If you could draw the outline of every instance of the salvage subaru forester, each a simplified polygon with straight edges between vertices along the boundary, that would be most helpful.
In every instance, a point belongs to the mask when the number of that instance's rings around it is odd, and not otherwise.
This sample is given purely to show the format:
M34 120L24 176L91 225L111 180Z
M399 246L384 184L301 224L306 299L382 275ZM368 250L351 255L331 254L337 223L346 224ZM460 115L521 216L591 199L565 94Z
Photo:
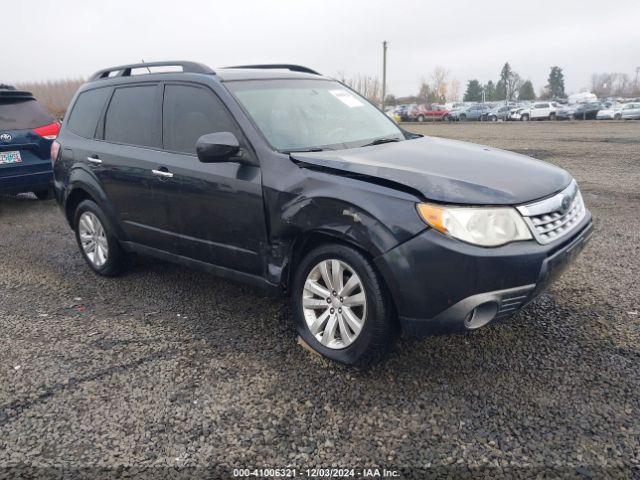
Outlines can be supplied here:
M575 181L566 171L547 163L513 153L463 142L424 137L406 132L360 95L338 82L305 67L293 65L253 65L214 70L194 62L159 62L114 67L97 72L76 94L52 149L56 195L87 263L97 274L114 275L121 272L129 254L149 255L291 295L298 333L313 349L332 359L349 364L368 362L386 351L399 329L409 336L474 329L514 314L551 282L584 246L592 232L592 220Z

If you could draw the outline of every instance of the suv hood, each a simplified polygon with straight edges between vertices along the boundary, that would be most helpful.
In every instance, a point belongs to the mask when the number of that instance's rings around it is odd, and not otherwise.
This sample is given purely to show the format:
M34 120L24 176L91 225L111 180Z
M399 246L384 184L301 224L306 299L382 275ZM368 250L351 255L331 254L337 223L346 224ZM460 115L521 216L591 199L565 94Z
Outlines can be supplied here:
M409 140L367 147L323 152L302 152L290 153L293 159L304 164L375 178L379 183L400 184L423 195L426 199L444 203L487 205L518 205L549 196L561 190L570 183L571 177L565 170L550 164L519 154L471 143L430 137Z

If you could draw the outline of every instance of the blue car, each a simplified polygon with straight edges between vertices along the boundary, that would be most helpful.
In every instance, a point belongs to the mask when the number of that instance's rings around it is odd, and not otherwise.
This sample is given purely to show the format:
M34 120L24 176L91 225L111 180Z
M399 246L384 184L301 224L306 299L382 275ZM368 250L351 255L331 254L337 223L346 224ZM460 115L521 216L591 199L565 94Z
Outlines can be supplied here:
M32 192L40 199L47 199L51 190L53 176L51 158L51 146L59 131L59 123L39 104L31 93L10 88L0 88L0 194L12 194L24 192Z

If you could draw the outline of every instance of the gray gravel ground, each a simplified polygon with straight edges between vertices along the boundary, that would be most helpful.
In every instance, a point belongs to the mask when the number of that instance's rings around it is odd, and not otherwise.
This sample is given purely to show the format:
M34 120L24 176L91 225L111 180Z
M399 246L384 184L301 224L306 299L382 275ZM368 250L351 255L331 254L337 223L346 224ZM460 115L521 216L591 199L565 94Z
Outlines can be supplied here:
M167 473L153 467L312 467L381 465L427 469L407 471L416 477L480 475L534 477L544 471L550 476L587 475L629 478L640 475L640 122L545 122L524 124L439 124L408 127L426 134L474 141L530 154L565 167L577 178L596 221L597 234L575 263L551 289L511 320L465 335L432 337L418 343L401 341L387 361L366 370L349 369L315 357L298 346L287 301L267 297L256 290L165 263L141 260L124 278L98 278L84 265L71 234L55 204L26 198L0 198L0 477L14 474L1 467L18 466L66 468L136 466Z

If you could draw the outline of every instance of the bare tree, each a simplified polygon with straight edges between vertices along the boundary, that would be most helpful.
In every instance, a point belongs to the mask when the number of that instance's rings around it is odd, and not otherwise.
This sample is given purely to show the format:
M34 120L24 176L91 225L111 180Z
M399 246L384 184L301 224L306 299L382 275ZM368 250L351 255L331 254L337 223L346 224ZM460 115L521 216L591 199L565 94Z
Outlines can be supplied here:
M634 96L638 93L633 82L627 73L619 73L613 72L615 73L594 73L591 78L591 91L599 97L608 97L612 96L617 97L630 97Z
M453 102L459 101L460 98L461 88L460 82L456 79L452 79L449 83L447 98L446 99Z
M342 83L355 90L370 101L376 105L380 103L381 91L381 83L376 76L371 76L359 75L349 78L345 76L343 72L339 72L338 77Z
M420 103L427 103L430 99L432 95L432 89L428 82L423 77L420 81L420 86L419 91L417 97Z
M447 96L448 84L448 77L450 72L442 66L436 66L431 75L432 81L432 90L435 97L437 101L442 102L446 101Z

